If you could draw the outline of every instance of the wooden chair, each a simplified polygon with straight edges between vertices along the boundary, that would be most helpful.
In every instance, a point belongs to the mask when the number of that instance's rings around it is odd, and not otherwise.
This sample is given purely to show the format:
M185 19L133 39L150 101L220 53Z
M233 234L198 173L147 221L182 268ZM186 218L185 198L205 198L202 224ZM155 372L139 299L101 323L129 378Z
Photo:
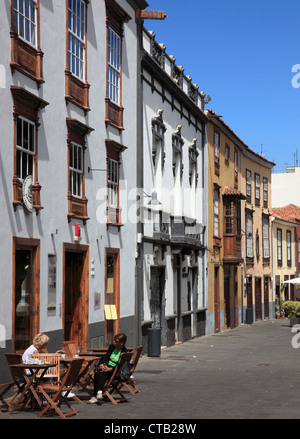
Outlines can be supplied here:
M84 360L79 358L71 361L66 373L60 383L43 383L38 386L38 390L44 396L48 403L44 408L39 414L38 417L42 416L50 410L53 409L60 417L64 419L69 416L78 415L75 409L71 406L67 400L68 395L72 388L76 383ZM61 407L63 404L67 405L70 411L66 413L62 413Z
M42 363L51 363L49 364L55 363L55 365L54 366L49 368L44 374L43 378L48 378L51 380L55 381L59 381L60 379L60 360L61 354L59 353L34 353L33 356L34 359L37 359L42 361ZM42 371L37 374L37 377L41 375Z
M10 400L8 401L9 406L13 406L10 410L12 414L20 402L24 399L27 388L27 375L25 370L21 370L17 371L12 368L11 365L18 364L22 363L22 355L15 353L6 353L5 355L7 360L11 375L12 375L13 385L17 386L17 390Z
M125 402L129 401L127 399L122 392L118 388L119 381L116 381L116 377L115 376L118 370L123 364L126 361L130 361L132 357L133 353L131 352L125 352L120 355L120 358L118 364L115 368L112 375L111 376L107 381L104 387L103 392L103 396L105 396L114 404L116 404L120 402ZM114 393L118 393L120 397L120 398L115 399L113 395Z
M0 415L4 413L1 410L1 409L5 409L11 412L11 408L7 402L5 401L4 397L6 394L15 384L12 380L11 382L3 383L0 384L0 411Z
M124 382L119 382L118 387L116 388L120 389L124 386L131 394L135 394L140 392L140 391L137 387L135 382L133 378L130 377L128 381ZM142 352L143 346L138 346L135 350L131 363L131 368L130 372L132 376L137 366L140 357ZM132 389L129 387L131 385Z
M67 356L73 357L78 354L78 347L76 342L74 341L64 341L62 345L62 349Z

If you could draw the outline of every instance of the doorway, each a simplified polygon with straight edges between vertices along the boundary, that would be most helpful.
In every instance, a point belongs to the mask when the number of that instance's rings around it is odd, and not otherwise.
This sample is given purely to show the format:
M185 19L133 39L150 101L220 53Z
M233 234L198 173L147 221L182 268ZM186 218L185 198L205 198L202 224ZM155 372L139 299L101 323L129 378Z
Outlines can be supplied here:
M36 239L18 238L13 238L13 306L12 331L13 347L14 351L19 350L23 350L30 346L34 337L39 331L39 308L40 292L39 288L40 284L40 241Z
M88 246L80 246L69 244L64 244L64 287L63 310L63 324L64 340L74 340L81 349L86 350L88 346L88 299L89 295L88 284Z
M120 264L119 249L106 248L105 281L105 307L106 311L105 316L105 341L107 347L113 342L114 336L120 332Z
M259 277L255 277L255 310L256 320L261 320L262 318L262 297L261 282L261 278Z
M214 269L214 301L215 321L215 332L219 332L220 330L220 295L219 290L220 292L219 285L219 266L215 266Z
M150 306L151 320L153 321L152 328L161 328L162 326L163 299L164 291L164 268L158 267L151 267L150 288Z

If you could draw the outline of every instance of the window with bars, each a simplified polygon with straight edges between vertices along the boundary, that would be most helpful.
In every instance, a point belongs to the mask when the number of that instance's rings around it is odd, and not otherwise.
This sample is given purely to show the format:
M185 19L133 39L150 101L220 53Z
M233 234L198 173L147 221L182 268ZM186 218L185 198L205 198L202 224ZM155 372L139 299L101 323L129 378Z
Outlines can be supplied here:
M246 257L248 258L252 258L252 260L254 256L253 249L253 217L252 213L248 212L246 214Z
M282 231L281 229L277 229L277 264L280 268L282 265Z
M119 162L113 159L109 158L108 161L108 204L109 206L117 208L118 206L118 199L119 177Z
M17 122L17 141L16 145L17 153L17 159L16 164L17 176L21 179L25 179L29 175L33 175L34 164L35 148L35 125L30 121L18 115Z
M247 201L250 202L251 202L251 198L252 184L252 175L251 171L247 169L246 172L246 191Z
M219 235L219 194L218 190L214 190L214 236L218 237Z
M219 164L220 148L220 136L219 132L215 131L214 134L214 158L215 170L215 174L219 176L220 162Z
M120 104L120 77L121 55L121 39L119 35L115 31L108 27L108 96L112 102L118 105Z
M260 204L260 175L256 173L255 174L255 205L259 206Z
M263 218L263 257L265 261L270 259L270 255L269 234L269 219L267 218Z
M264 207L268 208L268 180L265 176L263 179L263 201Z
M79 78L80 80L84 80L84 62L85 40L85 2L82 0L69 0L68 3L68 67L72 74Z
M290 267L291 267L292 262L291 259L291 231L286 231L286 236L287 254L287 266Z
M72 195L78 197L82 197L82 190L83 168L83 147L72 142L70 145L69 173L70 183L69 188L70 186L70 191Z
M37 0L14 0L14 24L15 30L21 38L36 48L36 40L37 42L36 33L36 24L37 20L36 15L36 8Z

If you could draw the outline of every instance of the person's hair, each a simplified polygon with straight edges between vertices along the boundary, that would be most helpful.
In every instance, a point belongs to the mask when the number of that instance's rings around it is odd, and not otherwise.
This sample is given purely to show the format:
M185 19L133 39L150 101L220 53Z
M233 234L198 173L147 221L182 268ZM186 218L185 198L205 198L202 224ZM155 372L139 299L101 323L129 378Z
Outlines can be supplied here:
M34 337L33 341L33 345L38 349L39 349L43 346L48 343L49 339L49 338L46 334L40 333L39 333Z
M118 343L123 343L124 346L127 340L127 338L126 334L122 333L118 333L120 334L115 335L114 340Z

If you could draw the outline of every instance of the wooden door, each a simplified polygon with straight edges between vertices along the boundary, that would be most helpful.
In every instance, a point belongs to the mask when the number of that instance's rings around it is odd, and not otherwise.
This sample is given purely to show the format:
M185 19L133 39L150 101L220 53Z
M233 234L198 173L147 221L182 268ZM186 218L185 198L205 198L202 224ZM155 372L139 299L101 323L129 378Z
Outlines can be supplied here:
M151 267L150 290L150 306L151 318L153 321L152 328L162 328L162 314L163 308L162 310L163 287L164 284L163 279L163 272L161 268L157 267Z
M19 238L13 238L13 305L12 328L13 350L20 350L25 349L31 345L34 337L39 331L39 325L40 281L40 241L35 239Z
M235 319L234 324L235 327L238 326L239 322L238 311L238 270L235 266L234 271L234 321Z
M63 314L64 318L64 340L74 340L81 349L87 349L88 345L88 252L84 251L78 252L72 250L71 252L66 249L64 256L64 307L63 305L64 310Z
M219 266L215 266L214 269L214 298L215 324L215 332L219 332L220 330L220 297L219 290L220 292L219 283Z
M255 280L255 310L256 320L261 320L262 318L262 298L261 283L261 279L260 277L256 277Z
M120 266L119 249L106 248L105 277L105 304L108 309L105 314L105 340L106 346L109 346L113 341L115 335L120 332Z
M268 280L268 276L264 276L264 316L265 318L269 318L269 293Z
M229 274L224 274L224 299L225 319L225 324L227 328L231 327L231 318L230 299L230 279Z

